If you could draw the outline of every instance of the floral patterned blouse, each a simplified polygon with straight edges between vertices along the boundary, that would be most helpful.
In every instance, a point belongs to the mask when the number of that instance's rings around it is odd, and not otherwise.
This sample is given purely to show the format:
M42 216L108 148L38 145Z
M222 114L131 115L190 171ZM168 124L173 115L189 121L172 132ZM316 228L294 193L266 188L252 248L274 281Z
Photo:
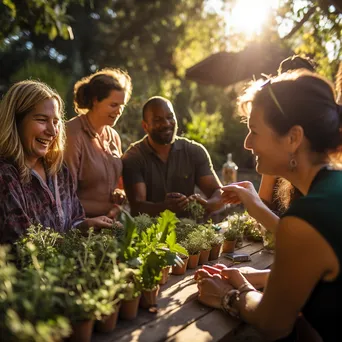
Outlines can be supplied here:
M36 172L32 170L32 177L30 182L26 184L21 183L18 170L14 164L4 158L0 158L0 243L12 243L32 224L40 224L45 227L50 227L59 232L65 232L83 221L85 217L84 211L76 194L76 190L69 172L64 165L55 177L49 176L46 184Z

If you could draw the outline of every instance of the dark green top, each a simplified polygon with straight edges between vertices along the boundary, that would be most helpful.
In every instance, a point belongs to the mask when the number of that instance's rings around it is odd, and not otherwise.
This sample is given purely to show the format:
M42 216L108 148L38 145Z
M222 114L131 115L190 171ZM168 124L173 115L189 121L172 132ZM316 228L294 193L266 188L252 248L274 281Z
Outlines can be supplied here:
M185 138L177 137L171 148L167 162L166 164L159 158L148 142L147 135L142 139L132 144L122 157L123 163L123 180L126 189L134 184L142 182L146 184L146 200L155 203L164 202L166 193L173 192L178 192L188 196L192 195L200 177L210 175L217 177L212 165L210 157L203 145L189 140Z
M326 240L331 245L337 256L342 266L342 171L333 170L329 170L325 168L318 172L311 185L308 194L295 200L291 205L287 212L282 216L295 216L306 221L316 229ZM321 281L317 284L302 311L305 317L320 334L325 342L336 341L340 341L342 336L340 323L338 320L342 313L342 277L341 270L335 281L329 282ZM310 240L306 242L310 245Z

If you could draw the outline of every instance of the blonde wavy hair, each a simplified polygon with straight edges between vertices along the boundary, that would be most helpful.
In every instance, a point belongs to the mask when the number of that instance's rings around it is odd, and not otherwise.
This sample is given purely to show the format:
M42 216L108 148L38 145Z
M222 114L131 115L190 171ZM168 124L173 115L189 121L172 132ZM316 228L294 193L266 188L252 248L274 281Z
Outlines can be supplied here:
M45 159L48 171L50 175L55 175L61 168L63 161L63 154L65 142L64 105L63 101L57 92L52 89L46 84L42 82L34 80L26 80L14 84L8 91L3 98L0 104L0 120L2 127L0 131L0 155L5 158L10 160L15 163L19 171L20 179L23 183L29 182L31 178L30 168L25 165L25 155L24 148L21 141L18 130L18 124L28 113L32 111L35 106L42 101L54 98L57 102L59 115L61 122L58 134L51 145Z

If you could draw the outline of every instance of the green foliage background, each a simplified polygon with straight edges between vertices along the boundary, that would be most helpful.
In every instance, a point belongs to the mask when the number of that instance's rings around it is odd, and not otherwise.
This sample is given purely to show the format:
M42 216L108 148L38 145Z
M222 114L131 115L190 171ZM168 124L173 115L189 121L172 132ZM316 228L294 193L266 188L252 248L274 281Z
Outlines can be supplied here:
M224 17L211 9L209 0L172 0L168 1L136 0L0 0L0 94L5 92L13 82L27 78L41 79L57 89L66 102L67 114L69 118L75 115L72 105L72 86L80 78L103 67L119 67L128 71L132 78L134 87L132 99L116 127L121 135L124 149L133 141L142 137L144 133L141 127L141 107L150 96L159 95L167 97L173 102L179 122L179 134L203 143L208 149L217 170L224 162L228 152L232 152L234 161L242 168L253 168L253 161L249 152L243 149L243 141L247 130L237 117L235 103L237 94L241 89L234 88L229 90L211 86L203 86L187 80L185 76L186 69L215 52L224 51L238 51L246 47L250 41L266 41L285 45L297 53L305 53L315 60L319 72L334 80L341 54L342 13L332 4L337 0L279 0L280 5L261 35L252 37L248 41L244 35L238 32L226 32ZM286 21L292 29L281 37L277 29ZM221 0L222 8L229 11L237 0Z

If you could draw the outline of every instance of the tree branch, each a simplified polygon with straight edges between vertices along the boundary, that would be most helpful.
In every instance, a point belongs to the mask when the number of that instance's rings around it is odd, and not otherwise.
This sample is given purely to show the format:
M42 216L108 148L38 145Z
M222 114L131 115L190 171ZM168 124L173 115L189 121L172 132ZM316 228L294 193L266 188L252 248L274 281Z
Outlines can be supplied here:
M287 35L282 38L285 40L291 38L303 25L305 22L309 20L309 19L313 14L316 10L317 6L314 6L310 8L300 21L296 23L296 24L292 29Z

